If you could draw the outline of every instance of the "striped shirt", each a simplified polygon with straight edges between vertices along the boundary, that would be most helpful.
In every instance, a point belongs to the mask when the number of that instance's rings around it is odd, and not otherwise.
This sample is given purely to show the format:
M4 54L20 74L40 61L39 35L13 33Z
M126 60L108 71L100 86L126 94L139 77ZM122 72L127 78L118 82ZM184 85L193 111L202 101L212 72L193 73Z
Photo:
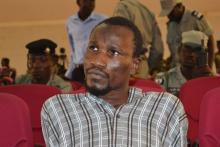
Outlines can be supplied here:
M188 124L184 110L182 105L178 98L168 93L150 92L145 93L140 89L130 87L128 101L117 109L105 101L89 93L69 94L56 95L46 101L43 106L41 114L43 132L47 147L163 147L187 147L187 141L186 137Z

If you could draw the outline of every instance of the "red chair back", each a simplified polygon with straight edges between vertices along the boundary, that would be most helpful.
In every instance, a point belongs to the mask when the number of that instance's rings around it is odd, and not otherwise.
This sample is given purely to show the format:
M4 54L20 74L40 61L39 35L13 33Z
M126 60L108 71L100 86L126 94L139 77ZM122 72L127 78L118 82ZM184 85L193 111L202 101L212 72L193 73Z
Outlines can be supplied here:
M203 97L205 93L211 89L215 88L220 86L220 77L202 77L191 80L190 80L183 84L181 88L180 87L179 97L182 102L187 115L188 121L189 121L188 136L189 139L194 142L195 141L198 139L198 133L199 119L200 105Z
M220 87L216 88L207 92L203 98L200 108L199 127L199 143L200 147L220 147Z
M0 146L3 147L33 147L33 136L31 126L31 122L29 109L26 103L20 98L14 95L6 93L0 93L0 123L1 121L0 130Z
M163 92L164 90L160 85L156 83L152 80L138 79L133 79L129 81L129 86L138 87L136 88L144 89L142 90L146 92L150 91Z
M61 93L60 89L50 86L38 84L22 84L20 85L16 85L4 86L0 87L0 92L4 92L9 93L16 95L20 97L26 102L29 107L31 116L32 128L33 130L34 144L45 145L42 133L41 126L40 115L42 106L45 101L50 97Z
M129 81L129 86L136 87L141 89L145 92L152 91L159 92L163 92L164 90L160 85L151 80L139 79L133 79ZM78 88L80 89L74 90L73 89L72 93L78 93L85 92L86 90L86 88L82 86L83 87Z
M83 87L83 84L80 83L76 81L70 81L72 88L73 91L75 91Z

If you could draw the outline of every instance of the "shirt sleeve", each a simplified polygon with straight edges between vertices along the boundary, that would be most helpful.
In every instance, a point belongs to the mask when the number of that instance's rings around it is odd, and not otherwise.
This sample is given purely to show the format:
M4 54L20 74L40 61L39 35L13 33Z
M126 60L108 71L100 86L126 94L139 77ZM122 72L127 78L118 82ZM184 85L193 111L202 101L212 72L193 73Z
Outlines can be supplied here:
M157 23L156 20L154 20L152 26L152 36L153 34L152 41L152 46L150 51L149 60L149 65L151 69L153 69L159 67L162 59L163 58L164 48L161 36L161 32Z
M70 17L66 24L66 29L67 33L68 37L67 35L71 49L70 59L70 63L65 74L65 78L66 77L69 79L73 78L72 77L72 73L75 67L73 55L75 50L74 47L75 46L74 43L74 37L72 33L71 32L70 25L69 27L71 20L71 19Z
M203 32L208 36L211 36L213 33L213 31L210 25L204 16L200 19L197 19L197 23L196 21L199 30Z
M130 15L132 14L130 14L127 6L120 2L116 5L116 6L113 13L113 16L120 16L126 18L130 20L131 16Z

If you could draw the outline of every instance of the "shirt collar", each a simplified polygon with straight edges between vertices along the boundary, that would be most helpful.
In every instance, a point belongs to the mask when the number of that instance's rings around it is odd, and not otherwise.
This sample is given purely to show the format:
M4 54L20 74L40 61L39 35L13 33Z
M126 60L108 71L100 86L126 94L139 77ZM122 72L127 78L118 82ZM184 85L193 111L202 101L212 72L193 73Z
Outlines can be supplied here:
M189 18L191 14L191 12L187 9L185 7L185 10L181 20L181 24L182 23L189 20Z
M176 69L177 67L178 78L179 76L182 83L183 81L183 83L187 81L187 80L184 76L181 71L181 66L179 65L177 65Z
M133 87L130 87L129 90L129 94L127 102L130 103L132 103L133 100L138 98L142 98L143 97L143 93L141 89ZM103 105L103 104L106 105L111 105L108 103L104 100L98 97L91 94L92 93L87 92L86 95L91 101L96 102Z
M96 19L95 14L96 13L92 12L89 17L85 20L84 21L84 22L90 20L95 20ZM73 15L73 19L81 20L79 17L78 13L75 15Z

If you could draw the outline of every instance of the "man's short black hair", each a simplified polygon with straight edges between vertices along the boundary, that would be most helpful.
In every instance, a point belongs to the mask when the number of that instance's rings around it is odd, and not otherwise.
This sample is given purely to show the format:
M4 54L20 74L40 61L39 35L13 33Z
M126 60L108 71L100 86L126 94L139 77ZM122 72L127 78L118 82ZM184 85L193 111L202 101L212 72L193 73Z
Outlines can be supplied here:
M9 58L5 57L3 59L2 57L1 64L5 66L9 66L10 62Z
M93 30L92 33L96 27L97 29L97 27L102 24L113 25L123 26L126 27L133 32L134 38L134 42L135 46L133 55L134 57L138 57L142 54L144 54L146 50L143 49L143 41L142 36L139 30L134 23L133 23L129 20L123 17L118 16L112 17L111 17L107 19L106 19L98 24Z

